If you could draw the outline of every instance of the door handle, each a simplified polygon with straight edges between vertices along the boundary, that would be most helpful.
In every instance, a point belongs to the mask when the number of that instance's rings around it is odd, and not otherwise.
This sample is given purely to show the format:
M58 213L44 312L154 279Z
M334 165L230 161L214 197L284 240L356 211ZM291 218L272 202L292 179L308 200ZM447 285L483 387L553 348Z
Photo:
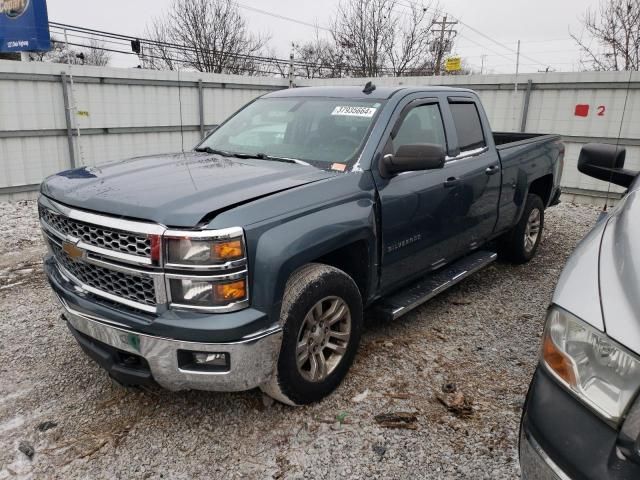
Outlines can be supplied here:
M498 165L494 165L487 168L486 167L485 173L490 176L495 174L499 172L499 167Z
M452 188L458 185L460 182L459 178L455 177L448 177L444 183L444 187L447 188Z

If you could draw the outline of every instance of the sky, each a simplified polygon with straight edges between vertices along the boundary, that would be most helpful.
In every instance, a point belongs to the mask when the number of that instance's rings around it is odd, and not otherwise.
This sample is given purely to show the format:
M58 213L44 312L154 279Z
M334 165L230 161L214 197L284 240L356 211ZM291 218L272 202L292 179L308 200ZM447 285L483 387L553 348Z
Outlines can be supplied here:
M568 32L580 35L583 29L579 20L587 8L597 6L600 0L440 0L440 9L461 22L453 28L457 29L456 51L473 69L480 70L484 59L485 73L515 73L517 41L521 41L520 72L544 71L548 67L557 71L580 71L580 52ZM256 31L271 36L270 44L279 58L288 58L292 42L301 43L313 37L315 32L313 27L256 12L253 8L288 17L313 25L328 26L339 0L236 0L250 27ZM48 0L49 20L57 22L134 36L143 36L146 24L154 17L161 15L171 4L171 0L112 0L108 1ZM140 63L134 55L113 54L111 65L119 67L132 67ZM406 5L417 0L398 0L398 10L409 11ZM70 38L69 42L84 42L84 40ZM130 49L125 46L112 46L117 49Z

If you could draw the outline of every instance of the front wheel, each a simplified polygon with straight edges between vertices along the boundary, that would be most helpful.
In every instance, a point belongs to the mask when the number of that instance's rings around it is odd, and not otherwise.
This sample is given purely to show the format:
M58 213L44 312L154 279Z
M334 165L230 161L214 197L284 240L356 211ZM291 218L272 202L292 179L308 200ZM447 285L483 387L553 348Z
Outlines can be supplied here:
M542 199L538 196L534 194L529 194L520 220L516 226L509 232L502 237L499 242L499 252L502 256L516 264L520 264L528 262L535 256L543 235L544 223L544 205Z
M351 277L339 269L321 264L308 264L292 274L286 286L281 313L281 322L283 326L283 340L275 373L270 382L260 387L264 392L278 401L291 405L302 405L318 401L332 392L340 383L351 366L359 345L363 313L361 296L357 286Z

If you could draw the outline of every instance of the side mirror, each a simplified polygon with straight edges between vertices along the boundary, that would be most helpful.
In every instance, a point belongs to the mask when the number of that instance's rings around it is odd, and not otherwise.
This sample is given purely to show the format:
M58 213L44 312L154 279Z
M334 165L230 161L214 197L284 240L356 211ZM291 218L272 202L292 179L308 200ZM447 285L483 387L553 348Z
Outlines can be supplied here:
M382 173L385 176L407 171L418 171L443 168L446 157L446 153L441 145L431 144L410 144L400 146L395 154L389 154L384 156L382 160Z
M628 188L635 179L638 174L638 172L623 169L625 163L626 153L625 149L615 145L591 143L585 145L581 150L578 161L578 170L583 173L597 179L613 183L620 186Z

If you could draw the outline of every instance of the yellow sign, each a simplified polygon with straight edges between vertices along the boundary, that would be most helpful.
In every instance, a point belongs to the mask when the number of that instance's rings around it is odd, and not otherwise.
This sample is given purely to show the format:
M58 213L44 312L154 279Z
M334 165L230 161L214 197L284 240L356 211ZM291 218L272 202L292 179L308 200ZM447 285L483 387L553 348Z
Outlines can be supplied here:
M445 66L445 70L448 72L458 71L462 70L461 57L451 57L446 59Z

